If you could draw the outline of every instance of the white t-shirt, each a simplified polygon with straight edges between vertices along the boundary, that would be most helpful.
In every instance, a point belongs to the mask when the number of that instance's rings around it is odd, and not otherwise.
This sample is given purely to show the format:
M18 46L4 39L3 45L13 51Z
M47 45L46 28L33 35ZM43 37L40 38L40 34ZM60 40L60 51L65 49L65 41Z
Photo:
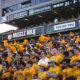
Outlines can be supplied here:
M49 60L47 57L44 59L40 59L38 63L39 66L41 63L44 63L47 67Z
M54 23L58 23L58 19L56 17L54 20Z

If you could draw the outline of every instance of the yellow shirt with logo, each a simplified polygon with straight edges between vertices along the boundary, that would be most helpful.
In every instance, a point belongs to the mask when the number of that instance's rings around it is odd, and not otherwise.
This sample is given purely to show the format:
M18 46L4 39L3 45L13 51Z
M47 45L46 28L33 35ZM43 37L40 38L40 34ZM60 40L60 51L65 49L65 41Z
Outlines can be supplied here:
M53 71L54 71L59 74L61 73L61 68L57 66L55 68L51 67L50 67L48 71L49 73ZM55 78L51 78L53 77L49 78L49 80L59 80L59 77Z
M78 79L80 79L80 70L78 69L74 71L74 76Z
M16 80L24 80L24 71L22 70L18 70L20 71L16 71L14 74L14 77L18 79Z
M30 71L32 71L30 67L30 69L26 68L25 70L24 68L24 72L26 79L27 80L31 80L32 78L32 72Z
M49 59L52 60L50 59L55 59L57 63L60 63L63 59L62 55L60 54L56 55L58 56L53 56Z
M63 80L64 80L68 77L72 76L73 74L73 69L71 68L66 68L68 69L63 69L61 73L62 77L63 75Z
M80 60L80 55L78 56L74 55L76 56L74 56L71 58L71 62L73 62L73 63L77 61L78 60Z
M38 69L38 63L34 63L31 69L32 75L35 75L37 73Z
M47 79L46 74L47 76L47 72L45 71L43 72L39 72L38 74L38 78L42 80Z
M4 74L3 72L2 79L7 78L9 79L7 80L10 80L11 74L10 72L5 72Z

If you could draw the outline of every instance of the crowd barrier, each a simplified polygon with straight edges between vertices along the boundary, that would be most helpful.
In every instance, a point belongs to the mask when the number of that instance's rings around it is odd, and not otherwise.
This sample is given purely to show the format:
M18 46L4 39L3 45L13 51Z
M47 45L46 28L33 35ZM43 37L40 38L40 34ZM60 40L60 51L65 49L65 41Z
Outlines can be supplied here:
M12 40L26 37L28 37L32 36L30 37L39 35L44 34L50 34L59 32L72 30L79 29L80 29L80 19L72 19L74 20L69 20L61 22L55 24L53 23L49 24L46 26L37 26L29 29L25 29L13 32L4 34L2 34L0 38L1 40L1 41L6 40ZM1 37L2 37L3 38L1 38Z

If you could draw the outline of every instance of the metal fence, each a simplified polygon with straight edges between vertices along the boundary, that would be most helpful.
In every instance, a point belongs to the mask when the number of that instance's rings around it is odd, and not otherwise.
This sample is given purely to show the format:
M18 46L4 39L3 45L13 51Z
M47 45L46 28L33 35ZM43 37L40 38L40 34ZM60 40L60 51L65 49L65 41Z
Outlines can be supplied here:
M22 30L10 33L4 34L2 34L0 38L2 38L0 40L2 40L2 41L6 39L7 40L12 40L26 37L28 37L32 36L30 37L39 35L44 34L45 34L46 31L46 34L50 34L59 32L72 30L79 29L80 29L80 19L73 19L75 20L71 20L60 22L55 24L51 23L53 24L48 24L45 29L45 26L38 26L33 28L27 29Z

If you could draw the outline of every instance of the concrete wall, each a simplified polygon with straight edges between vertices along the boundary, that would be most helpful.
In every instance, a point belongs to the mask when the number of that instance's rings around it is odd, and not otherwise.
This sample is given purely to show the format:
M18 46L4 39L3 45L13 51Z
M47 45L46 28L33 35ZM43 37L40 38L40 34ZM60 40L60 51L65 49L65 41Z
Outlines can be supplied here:
M0 0L0 25L2 21L2 5L1 7L2 0Z
M17 4L27 1L31 1L29 0L2 0L2 8L4 8ZM56 2L64 1L65 0L51 0L55 3Z
M0 7L1 5L0 10L0 23L1 21L2 9L13 5L21 3L26 1L30 1L28 0L0 0ZM54 3L53 4L63 1L66 1L64 0L48 0L50 1L46 2L36 5L28 7L23 9L17 10L13 12L7 13L6 16L8 16L15 13L27 10L34 8L39 7L50 4Z
M23 11L28 10L39 7L44 6L49 4L53 4L52 3L54 4L57 3L61 1L66 1L64 0L50 0L50 1L36 5L35 5L22 9L12 12L6 14L6 16L16 13Z
M30 1L28 0L2 0L2 8L4 8L17 4L27 1Z

